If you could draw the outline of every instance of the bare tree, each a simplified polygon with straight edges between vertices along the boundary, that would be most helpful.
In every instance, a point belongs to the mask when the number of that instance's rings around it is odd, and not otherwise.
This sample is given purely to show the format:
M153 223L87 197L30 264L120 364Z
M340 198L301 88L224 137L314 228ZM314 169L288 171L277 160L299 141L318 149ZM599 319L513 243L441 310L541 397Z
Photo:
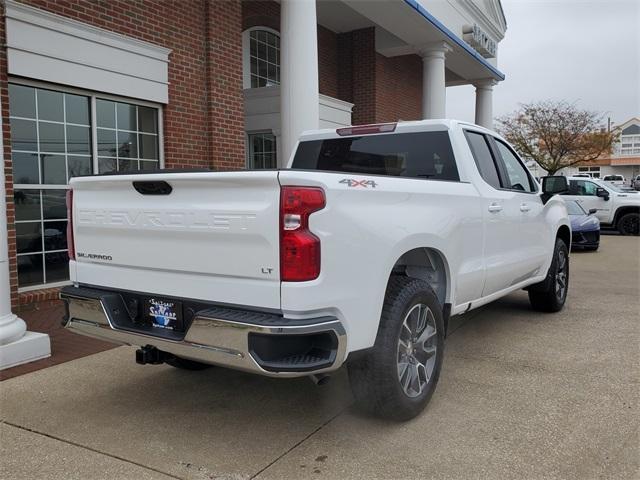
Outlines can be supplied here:
M562 169L579 163L592 161L605 154L610 154L615 134L607 130L602 124L603 116L595 112L581 110L566 102L542 101L523 105L520 109L510 114L497 119L497 129L514 147L522 155L535 161L551 175Z

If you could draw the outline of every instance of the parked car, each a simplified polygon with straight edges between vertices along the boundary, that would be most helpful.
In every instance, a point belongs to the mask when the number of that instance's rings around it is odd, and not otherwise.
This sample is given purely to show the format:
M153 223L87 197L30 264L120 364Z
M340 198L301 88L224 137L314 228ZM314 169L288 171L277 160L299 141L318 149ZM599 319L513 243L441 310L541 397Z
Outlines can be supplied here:
M587 211L596 209L595 215L600 222L602 227L616 228L622 235L640 235L640 193L625 191L608 182L596 179L586 179L578 177L568 177L569 189L564 195L566 199L575 200Z
M588 178L592 178L592 175L589 173L577 173L572 176L577 177L581 177Z
M318 382L346 363L354 396L360 406L380 416L405 420L421 412L435 390L442 365L446 330L450 315L465 313L519 289L527 289L533 309L554 313L564 308L569 280L570 224L564 200L555 194L567 190L565 177L545 177L541 188L512 148L495 133L475 125L453 121L433 120L320 130L302 135L287 169L269 171L150 173L75 178L70 181L69 218L70 285L60 295L67 304L66 328L91 336L140 347L137 351L137 363L165 363L190 370L212 364L275 377L311 376Z
M574 200L568 200L566 203L569 216L571 222L572 234L572 238L571 249L598 250L600 241L600 221L595 217L596 209L591 209L587 213L579 203Z
M638 175L633 179L632 183L632 187L637 191L640 191L640 175Z
M620 187L624 186L626 181L624 176L620 175L606 175L601 179L604 181L616 186L620 186Z

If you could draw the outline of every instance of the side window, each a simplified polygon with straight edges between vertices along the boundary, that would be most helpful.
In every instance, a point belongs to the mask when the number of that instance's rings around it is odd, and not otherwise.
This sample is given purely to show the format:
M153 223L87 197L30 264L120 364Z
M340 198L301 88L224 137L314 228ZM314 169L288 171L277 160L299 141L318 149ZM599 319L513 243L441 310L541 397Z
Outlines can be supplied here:
M517 190L527 192L533 192L534 190L530 177L525 168L510 148L501 141L495 138L496 145L501 156L504 164L509 183L506 187L512 190Z
M465 135L469 144L475 162L481 176L488 184L497 189L501 189L501 184L495 163L485 136L480 133L469 131L465 131Z
M588 196L596 196L597 185L589 181L581 180L570 180L569 185L569 195Z

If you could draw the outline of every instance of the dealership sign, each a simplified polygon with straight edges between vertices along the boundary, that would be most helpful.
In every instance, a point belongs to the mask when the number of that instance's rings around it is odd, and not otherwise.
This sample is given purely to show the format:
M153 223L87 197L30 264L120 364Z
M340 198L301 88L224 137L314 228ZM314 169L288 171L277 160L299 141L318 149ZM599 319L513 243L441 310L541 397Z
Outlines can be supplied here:
M495 41L489 37L489 35L481 29L478 25L474 24L473 26L465 26L463 29L463 39L468 43L484 57L487 58L495 58L497 50L497 45Z

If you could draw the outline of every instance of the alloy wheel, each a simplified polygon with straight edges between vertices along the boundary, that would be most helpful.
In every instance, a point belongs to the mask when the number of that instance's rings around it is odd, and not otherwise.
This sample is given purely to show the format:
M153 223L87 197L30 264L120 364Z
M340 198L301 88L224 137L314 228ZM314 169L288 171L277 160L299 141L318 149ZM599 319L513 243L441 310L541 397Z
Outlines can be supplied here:
M397 359L398 379L405 394L410 397L417 397L422 393L432 377L435 365L437 348L437 328L433 313L427 305L421 303L413 306L405 317L401 329L398 342Z
M561 250L558 252L556 277L555 280L555 291L556 295L559 300L563 300L565 296L567 287L568 273L568 265L567 256L565 252Z

